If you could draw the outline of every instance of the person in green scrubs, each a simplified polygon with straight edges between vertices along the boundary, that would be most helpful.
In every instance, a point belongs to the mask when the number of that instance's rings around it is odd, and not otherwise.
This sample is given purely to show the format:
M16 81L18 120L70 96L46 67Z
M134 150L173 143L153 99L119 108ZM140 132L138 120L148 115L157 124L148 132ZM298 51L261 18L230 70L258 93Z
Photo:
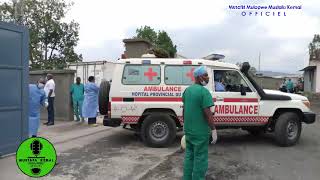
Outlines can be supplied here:
M286 85L287 89L287 90L289 93L293 93L294 91L293 92L294 86L294 85L292 81L290 80L292 79L289 79Z
M74 114L76 117L76 121L79 122L81 116L81 121L83 121L82 112L82 106L84 98L84 86L81 82L81 78L79 77L76 78L76 83L72 84L70 91L70 93L72 97L72 101Z
M184 171L183 180L204 180L208 166L208 152L209 138L211 131L216 133L215 127L213 123L213 114L210 110L210 106L214 106L213 99L209 91L204 87L209 83L209 78L205 66L201 66L194 70L195 83L186 89L183 94L183 106L184 126L184 130L186 141L186 147L184 163Z

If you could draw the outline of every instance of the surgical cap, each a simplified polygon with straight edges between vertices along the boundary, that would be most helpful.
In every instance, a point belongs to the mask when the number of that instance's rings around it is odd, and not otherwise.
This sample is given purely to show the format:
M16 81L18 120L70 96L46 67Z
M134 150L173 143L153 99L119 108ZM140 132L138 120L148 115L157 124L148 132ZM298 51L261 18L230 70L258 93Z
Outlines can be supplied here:
M201 66L197 68L194 70L194 77L198 77L203 75L207 73L207 71L205 67L206 66Z

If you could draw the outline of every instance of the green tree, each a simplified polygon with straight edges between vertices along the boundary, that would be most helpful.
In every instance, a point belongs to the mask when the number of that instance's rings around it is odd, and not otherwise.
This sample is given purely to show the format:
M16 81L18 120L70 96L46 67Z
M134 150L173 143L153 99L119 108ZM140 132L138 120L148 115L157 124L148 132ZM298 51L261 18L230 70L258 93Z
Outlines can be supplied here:
M170 57L175 57L175 55L177 51L176 48L178 47L175 45L173 45L173 43L171 39L165 31L159 31L158 34L157 43L157 47L160 48L164 49L168 52Z
M158 36L154 29L148 26L146 26L136 29L136 32L137 34L135 38L139 38L149 41L152 45L156 45Z
M309 44L309 48L310 60L320 60L320 36L319 34L315 34L313 39L311 43Z
M43 69L61 69L65 67L68 62L75 62L82 61L82 55L78 55L74 50L79 40L79 24L72 20L71 22L66 22L64 18L66 14L74 3L66 3L65 0L21 0L17 2L13 1L8 3L6 2L0 4L0 21L13 22L27 26L29 30L30 40L29 44L30 50L30 70Z
M154 47L154 51L159 54L161 54L161 57L175 57L175 55L177 51L177 46L175 45L173 45L173 43L167 32L163 31L159 31L158 33L152 28L148 26L143 26L145 27L141 27L136 30L137 35L133 38L140 38L149 41Z

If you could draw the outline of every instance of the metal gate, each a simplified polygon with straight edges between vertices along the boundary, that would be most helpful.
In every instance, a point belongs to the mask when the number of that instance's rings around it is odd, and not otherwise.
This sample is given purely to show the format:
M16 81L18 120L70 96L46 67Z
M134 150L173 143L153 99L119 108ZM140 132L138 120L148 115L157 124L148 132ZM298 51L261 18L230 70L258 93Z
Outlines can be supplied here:
M28 45L29 37L27 29L21 26L0 22L0 156L15 152L19 144L27 137L28 133L28 78L29 50Z

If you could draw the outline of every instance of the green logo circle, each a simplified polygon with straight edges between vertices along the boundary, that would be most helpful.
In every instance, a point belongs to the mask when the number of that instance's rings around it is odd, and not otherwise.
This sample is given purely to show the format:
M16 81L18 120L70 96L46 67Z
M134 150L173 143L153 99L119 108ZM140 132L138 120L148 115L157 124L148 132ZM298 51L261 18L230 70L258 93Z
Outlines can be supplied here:
M53 169L55 167L57 158L55 149L54 147L47 139L39 137L33 137L35 138L31 138L27 139L21 143L16 153L16 162L19 168L22 172L28 176L33 177L41 177L46 175L50 173Z

